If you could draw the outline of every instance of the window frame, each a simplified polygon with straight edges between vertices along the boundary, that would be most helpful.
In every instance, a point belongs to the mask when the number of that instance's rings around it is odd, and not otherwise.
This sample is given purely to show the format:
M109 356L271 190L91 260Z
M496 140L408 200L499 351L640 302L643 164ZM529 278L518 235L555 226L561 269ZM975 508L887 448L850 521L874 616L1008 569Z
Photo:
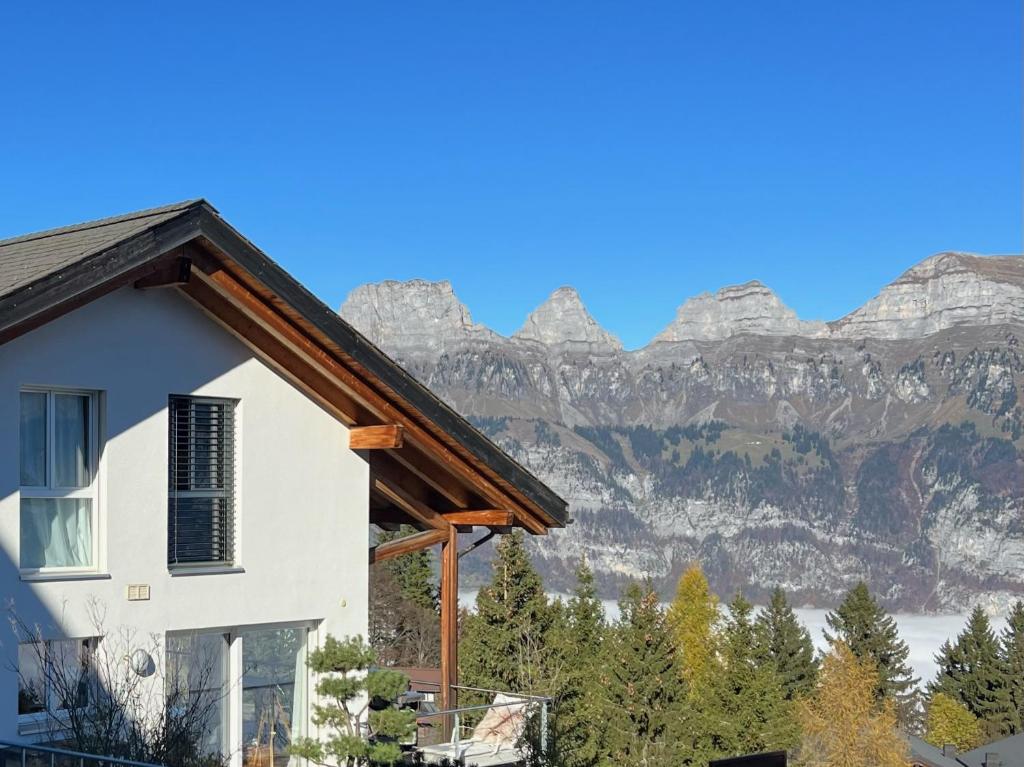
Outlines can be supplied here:
M45 686L43 710L25 713L17 712L18 733L24 735L34 735L52 730L55 723L60 729L68 726L68 708L59 708L54 699L54 693L47 682L48 678L45 667L42 671ZM23 645L44 644L44 661L46 665L53 663L52 648L54 644L77 644L80 651L84 651L84 656L89 684L93 683L93 661L102 637L73 637L54 639L33 639L17 643L18 651ZM19 697L22 689L22 672L19 659L17 671ZM81 708L88 708L93 703L91 694Z
M42 486L21 486L20 466L21 436L19 431L19 572L22 576L65 576L77 574L94 574L100 572L100 495L99 491L100 459L99 425L100 391L68 387L26 385L19 388L19 411L21 406L21 393L46 395L46 484ZM90 499L91 535L91 565L87 567L62 566L25 567L21 565L20 536L21 517L20 506L21 499ZM83 396L88 400L87 439L89 483L86 487L58 487L53 484L56 458L54 449L56 425L55 412L55 395Z
M168 443L167 466L168 475L166 528L168 533L167 568L172 575L182 575L233 572L241 572L239 542L240 450L240 399L236 397L190 394L172 394L168 395L167 417L168 423ZM231 462L226 471L230 472L230 483L225 490L179 490L172 486L171 468L175 458L172 453L174 406L176 400L185 400L190 402L231 406ZM176 498L214 498L223 497L227 491L230 511L227 518L230 529L230 542L224 559L184 562L171 560L170 539L172 504ZM189 434L190 450L194 451L195 435Z

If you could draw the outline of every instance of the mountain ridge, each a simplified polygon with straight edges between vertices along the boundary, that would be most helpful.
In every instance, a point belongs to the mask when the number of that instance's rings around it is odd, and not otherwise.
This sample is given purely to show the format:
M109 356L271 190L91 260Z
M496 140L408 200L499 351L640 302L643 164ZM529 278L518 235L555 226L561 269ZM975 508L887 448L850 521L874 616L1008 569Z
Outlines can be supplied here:
M551 588L568 588L578 556L586 555L609 598L628 578L650 578L666 592L688 561L700 560L719 594L739 591L763 599L774 586L786 587L798 604L831 607L855 581L864 578L892 609L954 611L979 601L1003 602L1024 593L1024 351L1024 258L938 254L907 271L861 308L839 320L808 327L757 281L719 291L686 308L678 340L664 340L627 352L596 323L573 289L557 289L516 335L505 337L474 323L448 283L383 283L354 290L341 314L569 502L575 524L529 544Z

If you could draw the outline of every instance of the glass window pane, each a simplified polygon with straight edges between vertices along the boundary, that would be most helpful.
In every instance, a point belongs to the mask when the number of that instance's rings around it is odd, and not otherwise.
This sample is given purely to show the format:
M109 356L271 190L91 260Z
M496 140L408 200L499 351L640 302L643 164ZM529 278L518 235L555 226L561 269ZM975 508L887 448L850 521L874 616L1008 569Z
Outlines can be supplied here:
M245 745L242 764L264 767L286 767L289 760L287 748L294 738L305 734L306 708L306 645L307 629L299 628L250 631L242 634L243 674L243 741Z
M37 713L45 710L45 679L42 668L40 653L44 651L42 647L36 643L23 643L18 645L18 671L19 677L18 714L28 714Z
M222 634L167 635L166 698L168 714L176 726L198 734L204 756L218 756L229 753L227 741L227 712L228 637Z
M56 640L48 642L48 661L52 683L50 693L50 707L55 710L86 707L89 700L90 673L89 664L90 659L89 640Z
M21 473L20 484L26 487L46 486L46 434L47 430L46 411L46 394L39 392L21 392L20 399L20 468Z
M80 395L54 394L54 478L53 483L55 487L87 487L90 483L89 458L89 397Z
M92 512L90 499L62 498L22 498L20 510L20 564L21 568L68 567L83 568L92 566Z

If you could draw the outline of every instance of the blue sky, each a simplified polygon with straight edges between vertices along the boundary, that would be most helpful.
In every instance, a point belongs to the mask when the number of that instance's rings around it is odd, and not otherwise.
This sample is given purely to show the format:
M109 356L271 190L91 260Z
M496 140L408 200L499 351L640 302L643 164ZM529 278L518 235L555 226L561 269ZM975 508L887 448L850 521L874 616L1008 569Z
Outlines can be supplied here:
M1018 0L829 3L813 0L636 3L586 2L255 3L7 3L0 6L0 237L200 195L333 307L358 283L391 278L449 278L476 319L508 334L558 285L574 284L597 319L633 348L650 340L687 296L757 277L806 318L834 319L859 305L909 266L936 251L1021 252L1021 12Z

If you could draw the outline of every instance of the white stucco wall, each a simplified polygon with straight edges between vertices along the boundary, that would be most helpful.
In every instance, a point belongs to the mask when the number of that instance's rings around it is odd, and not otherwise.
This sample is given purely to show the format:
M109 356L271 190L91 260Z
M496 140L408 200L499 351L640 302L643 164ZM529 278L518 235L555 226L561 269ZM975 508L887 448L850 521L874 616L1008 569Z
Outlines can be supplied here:
M107 629L124 626L144 634L302 621L320 621L319 635L367 634L368 464L347 447L346 428L251 354L249 350L173 291L122 289L0 347L0 592L28 622L40 624L47 633L78 637L92 635L86 604L93 598L105 608ZM99 521L101 579L26 582L19 575L19 388L25 385L72 387L102 392L102 404ZM182 576L169 574L167 563L167 399L171 393L238 398L238 564L245 572ZM0 630L0 739L17 739L17 677L9 667L16 656L14 636L4 621ZM127 602L129 584L150 584L151 600Z

